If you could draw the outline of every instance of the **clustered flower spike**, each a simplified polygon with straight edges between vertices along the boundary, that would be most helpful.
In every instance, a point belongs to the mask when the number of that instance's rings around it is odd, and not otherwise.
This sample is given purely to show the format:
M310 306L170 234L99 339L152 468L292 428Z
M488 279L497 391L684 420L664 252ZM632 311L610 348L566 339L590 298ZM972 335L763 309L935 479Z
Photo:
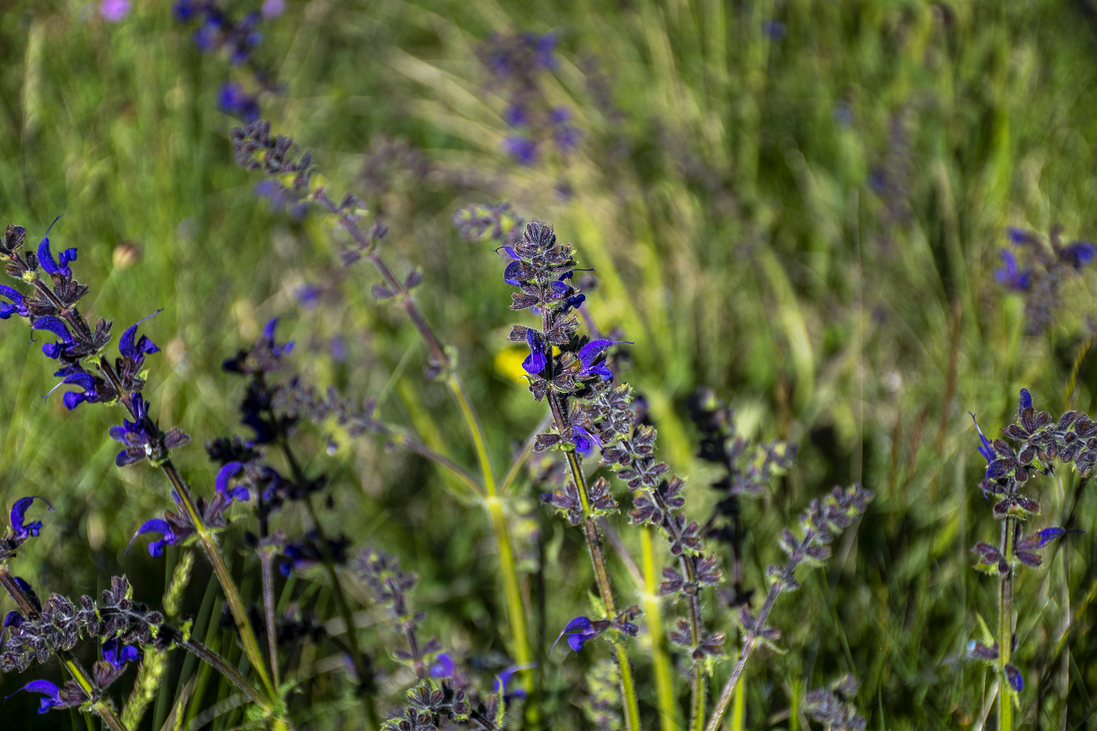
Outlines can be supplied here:
M572 151L579 142L579 130L573 125L571 111L565 107L550 105L541 91L537 77L556 68L555 50L557 40L553 34L520 33L516 34L496 34L487 39L479 51L480 59L492 77L491 86L501 90L509 102L502 115L503 121L513 130L502 142L502 150L520 165L533 166L540 160L542 149L551 142L563 156Z
M1060 226L1054 226L1046 242L1033 232L1014 227L1007 228L1006 233L1011 245L1021 254L1024 261L1023 266L1014 251L1008 248L1001 250L1002 266L994 271L996 280L1005 287L1024 294L1027 328L1030 334L1044 330L1054 321L1055 311L1061 303L1060 290L1067 277L1076 275L1097 259L1097 245L1088 241L1062 242Z

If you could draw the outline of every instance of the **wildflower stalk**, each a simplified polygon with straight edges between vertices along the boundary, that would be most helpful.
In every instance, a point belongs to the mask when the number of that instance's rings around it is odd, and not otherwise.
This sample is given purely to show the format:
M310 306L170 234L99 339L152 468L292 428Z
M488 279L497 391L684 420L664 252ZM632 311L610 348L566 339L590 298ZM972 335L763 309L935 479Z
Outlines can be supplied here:
M567 459L585 517L583 527L602 601L605 608L606 618L617 615L617 604L605 561L605 557L591 505L587 483L577 453L573 450L566 450ZM639 731L640 726L638 702L628 654L623 639L615 637L612 641L620 674L626 728L630 731ZM570 429L557 393L550 390L547 396L558 434L569 434ZM548 313L543 315L545 331L549 329Z
M258 642L238 590L214 536L203 523L189 490L169 458L160 466L175 490L195 527L196 534L213 567L239 629L243 647L267 695L267 699L260 705L268 712L278 705L279 698L277 689L273 686L260 650Z
M6 564L0 563L0 583L8 592L25 618L32 618L38 616L38 611L25 595L22 589L8 570ZM58 653L61 662L80 686L89 699L94 698L97 690L89 674L69 650L63 650ZM100 716L111 731L127 731L126 727L118 717L110 703L102 700L95 700L92 705L93 711Z
M1010 661L1013 633L1013 571L1010 569L1000 574L999 653L999 663L1000 677L1006 677L1006 667ZM999 685L999 720L998 727L1000 731L1012 731L1012 695L1008 683ZM1012 566L1016 525L1016 518L1007 517L1002 521L1001 552L1008 566Z
M747 631L736 663L714 707L713 714L705 728L705 731L717 731L749 658L756 646L761 635L752 630ZM762 627L774 605L781 590L781 583L775 582L770 587L765 600L757 616L755 627Z
M505 517L495 483L482 425L460 377L452 367L452 360L415 303L407 286L397 278L381 257L372 240L361 231L354 219L343 213L322 188L316 188L313 198L332 214L339 216L339 224L352 238L364 257L373 264L389 289L395 293L401 306L427 346L431 362L444 371L444 381L454 398L462 415L481 469L482 486L486 496L485 503L498 549L504 585L504 593L512 628L515 658L519 664L527 664L534 659L529 645L525 617L525 608L521 598L517 568Z

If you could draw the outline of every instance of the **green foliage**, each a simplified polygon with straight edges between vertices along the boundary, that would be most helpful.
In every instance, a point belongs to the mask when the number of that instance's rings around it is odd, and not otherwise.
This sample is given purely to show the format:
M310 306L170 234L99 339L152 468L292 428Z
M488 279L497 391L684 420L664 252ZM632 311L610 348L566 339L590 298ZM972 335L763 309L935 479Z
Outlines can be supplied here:
M498 468L543 416L514 373L524 354L506 339L508 291L497 256L458 237L450 217L464 203L509 200L515 216L551 221L601 282L586 304L600 327L620 326L633 345L627 381L648 400L666 461L687 480L688 513L708 516L711 467L698 460L682 404L699 384L733 403L744 437L800 444L797 465L757 501L744 501L744 585L764 593L766 565L783 560L778 536L808 502L834 485L862 482L878 496L866 517L769 617L789 654L751 663L745 683L748 728L785 713L797 725L793 688L814 688L847 671L861 678L857 707L874 729L956 728L979 720L991 676L963 653L996 601L993 584L972 572L971 545L998 538L978 487L983 467L967 410L986 426L1009 422L1021 385L1046 404L1095 413L1097 393L1091 270L1065 285L1052 327L1026 335L1023 300L994 281L1007 225L1044 232L1059 222L1073 238L1097 237L1097 179L1092 174L1097 114L1092 18L1085 3L717 2L506 3L482 0L288 2L287 15L266 25L260 52L284 90L262 100L273 126L315 152L333 190L352 189L390 226L385 251L400 271L424 270L415 299L455 353ZM373 272L338 265L338 244L316 215L296 222L253 194L256 179L233 165L228 130L238 122L217 111L217 87L242 71L197 50L167 3L139 2L123 23L108 24L83 0L13 1L0 14L0 213L36 242L57 214L52 240L80 248L80 280L91 284L86 313L128 324L164 306L147 328L164 353L151 363L147 393L163 426L180 425L196 442L172 454L189 483L208 495L215 472L199 444L235 431L241 384L222 375L219 363L258 335L268 317L282 316L299 344L297 365L310 381L378 401L378 414L464 466L477 462L444 387L421 378L425 350L399 309L372 298ZM97 595L106 576L127 574L137 600L156 605L174 567L125 548L136 529L170 500L155 470L116 467L107 428L121 421L121 409L65 410L57 396L42 401L56 379L15 317L0 324L0 491L5 509L24 494L50 498L49 537L21 548L18 566L25 578L64 596ZM507 663L505 611L488 519L448 494L447 477L416 456L327 425L304 434L311 464L332 474L333 508L320 512L326 531L383 548L420 576L416 607L428 610L427 632L484 664L482 686ZM1092 724L1093 612L1090 534L1063 543L1017 582L1018 654L1030 683L1018 697L1021 722ZM542 712L558 729L585 728L584 714L616 724L602 702L613 689L591 684L585 701L572 689L607 674L608 643L593 643L594 655L543 656L561 626L586 610L591 567L578 537L542 510L515 550L552 600L531 608L531 634L545 690ZM568 106L581 133L578 149L523 168L504 155L506 96L492 87L475 51L490 34L517 30L558 33L559 65L537 82L546 104ZM165 673L142 686L146 729L206 722L221 730L248 722L234 688L201 664L170 655ZM304 650L290 707L301 728L340 728L363 715L330 672L339 657ZM238 663L241 652L225 630L207 562L199 557L179 610L196 638ZM1079 477L1065 471L1043 480L1043 515L1053 524L1086 526L1097 505ZM365 187L358 175L395 137L424 158L426 175L404 162L385 168L382 187ZM335 617L335 599L323 579L286 584L283 599ZM657 703L650 665L633 652L645 712ZM734 611L709 591L705 621L730 630ZM638 600L646 591L610 552L615 582ZM619 514L610 521L635 556L639 540ZM321 282L324 292L315 308L300 304L301 286ZM20 694L4 710L28 719L35 701ZM541 490L520 477L509 494L526 500ZM35 717L36 727L69 726L65 713ZM218 537L231 550L243 542L234 526ZM27 681L4 676L0 697ZM719 689L730 668L722 663L710 683ZM675 675L675 693L685 703L687 684ZM376 652L383 672L396 665Z

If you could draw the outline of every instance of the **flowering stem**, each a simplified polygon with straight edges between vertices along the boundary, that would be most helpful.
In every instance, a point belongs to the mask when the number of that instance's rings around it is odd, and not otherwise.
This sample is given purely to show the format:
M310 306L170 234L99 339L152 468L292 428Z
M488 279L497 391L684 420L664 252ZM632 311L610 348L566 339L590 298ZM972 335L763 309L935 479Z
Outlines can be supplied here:
M8 570L6 564L0 563L0 583L8 592L24 616L29 619L37 616L38 612ZM62 663L81 687L88 699L94 699L98 690L88 673L70 651L64 650L57 653ZM112 731L126 731L126 727L118 717L110 704L101 700L96 700L91 707Z
M171 483L195 526L196 533L216 573L240 632L243 647L268 696L268 700L261 705L268 711L278 704L279 696L267 672L257 640L238 590L217 544L215 537L203 523L189 490L169 458L161 464L161 468Z
M573 450L567 450L566 456L585 517L583 527L596 578L607 618L617 614L617 604L606 565L604 553L595 520L592 516L590 498L583 471L577 453ZM640 731L638 703L626 646L623 639L617 638L613 643L621 678L622 694L626 727L631 731ZM547 395L551 411L559 434L564 435L571 433L558 394L550 390Z
M1003 731L1012 731L1012 695L1005 670L1011 656L1013 632L1013 580L1012 561L1016 518L1007 517L1002 521L1001 544L1001 553L1006 563L1010 568L1000 576L999 655L999 717L998 730Z
M694 659L692 669L690 730L701 731L704 724L705 708L705 699L707 688L704 670L700 662ZM701 612L700 597L696 593L687 596L688 614L691 644L696 647L702 642L703 618ZM697 580L695 568L692 558L684 554L679 557L679 566L688 584L695 586ZM664 518L663 527L675 541L681 539L681 530L676 521ZM650 492L653 501L660 509L664 516L670 515L670 510L656 490Z
M499 553L504 583L504 592L511 622L515 656L518 664L526 664L532 661L525 621L525 608L521 598L517 569L503 511L498 497L482 426L461 379L452 367L452 360L418 308L409 290L394 274L381 257L374 244L359 228L355 220L348 215L340 215L339 224L352 238L363 254L375 267L389 289L395 293L399 303L427 346L432 363L445 373L445 381L459 407L480 465L487 507ZM340 209L322 188L314 192L315 200L333 214L339 214Z
M756 645L759 636L783 586L782 581L774 581L770 586L765 600L751 628L745 632L743 644L737 661L715 705L713 713L704 731L717 731L748 660ZM814 540L815 532L808 529L785 569L785 575L791 575L801 559L795 558Z

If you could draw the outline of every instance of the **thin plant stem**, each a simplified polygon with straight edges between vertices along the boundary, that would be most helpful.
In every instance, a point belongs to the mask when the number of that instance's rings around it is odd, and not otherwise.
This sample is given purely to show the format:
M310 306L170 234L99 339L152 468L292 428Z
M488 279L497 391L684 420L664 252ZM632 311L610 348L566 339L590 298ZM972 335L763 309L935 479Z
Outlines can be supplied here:
M196 535L213 567L239 629L243 648L269 697L263 708L269 711L276 705L279 698L277 689L273 685L265 666L256 636L246 612L242 599L214 536L203 523L189 490L169 458L161 464L161 468L171 483L195 526Z
M1001 681L1007 678L1005 668L1011 657L1013 630L1013 579L1012 562L1016 520L1012 517L1007 517L1002 521L1001 538L1001 554L1009 569L1000 575L1000 586L999 643L999 670L1000 686L998 702L999 706L999 731L1012 731L1012 695L1007 683L1001 686Z
M272 571L274 556L273 548L266 546L259 548L262 577L262 586L268 650L273 681L277 688L281 685L279 675L275 620L275 611L273 591L273 576Z
M757 645L760 633L782 589L783 583L775 580L770 586L766 598L755 619L753 627L745 634L737 661L714 707L713 714L705 727L705 731L717 731L751 654ZM810 545L816 535L813 530L807 530L793 555L800 555L806 547ZM790 576L801 559L793 558L786 566L784 573Z
M545 431L552 420L552 416L550 412L544 416L541 421L522 444L499 484L498 490L500 494L505 494L516 479L521 469L525 465L533 451L537 435Z
M386 264L371 241L350 217L342 215L338 222L361 249L364 257L372 263L390 289L394 292L401 306L427 346L432 362L444 371L446 384L458 405L480 464L486 505L499 553L508 613L511 622L515 656L520 665L533 661L525 621L525 607L522 601L516 564L513 558L513 550L503 511L497 493L482 426L460 377L452 368L452 360L418 308L410 292ZM339 214L339 208L322 188L313 193L316 200L332 214Z

